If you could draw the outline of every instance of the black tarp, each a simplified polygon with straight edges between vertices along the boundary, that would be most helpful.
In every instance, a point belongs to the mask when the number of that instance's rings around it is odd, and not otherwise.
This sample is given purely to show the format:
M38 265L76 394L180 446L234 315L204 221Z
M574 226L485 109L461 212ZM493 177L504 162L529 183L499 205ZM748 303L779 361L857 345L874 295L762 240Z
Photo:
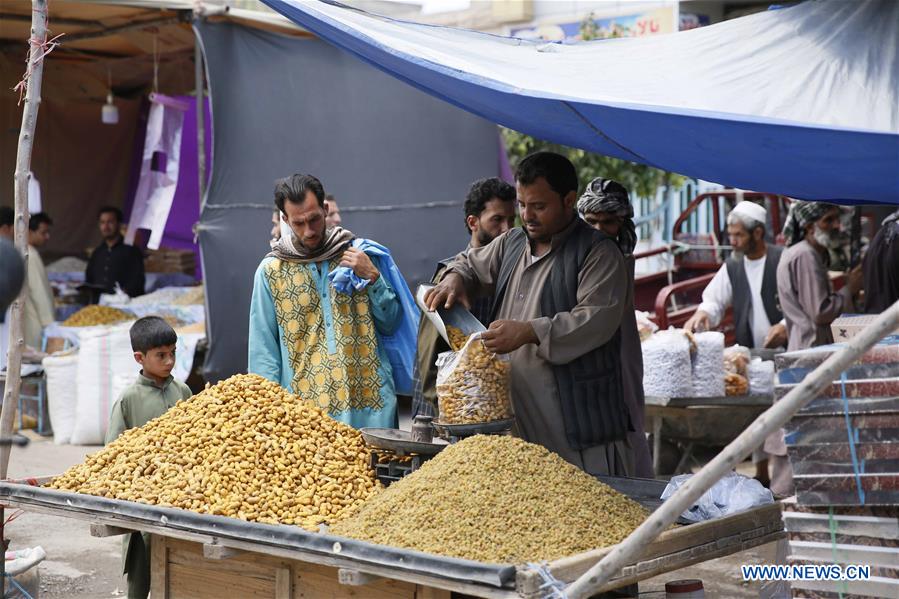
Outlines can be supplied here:
M206 284L209 345L204 372L206 379L214 382L246 369L248 309L254 271L268 250L273 180L299 171L316 175L339 202L344 225L357 235L377 240L390 248L411 287L431 277L436 261L461 250L468 243L461 206L469 183L478 178L496 175L498 168L498 137L495 125L431 97L318 40L293 38L227 23L196 23L205 54L214 128L212 176L201 214L199 236Z

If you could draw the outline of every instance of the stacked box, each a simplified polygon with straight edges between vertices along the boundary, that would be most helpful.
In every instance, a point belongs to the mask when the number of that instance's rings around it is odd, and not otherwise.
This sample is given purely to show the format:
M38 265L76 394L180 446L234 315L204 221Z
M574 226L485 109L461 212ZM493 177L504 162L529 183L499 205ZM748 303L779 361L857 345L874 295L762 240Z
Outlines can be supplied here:
M846 371L846 381L837 380L823 390L821 394L794 416L785 428L785 439L793 468L798 503L806 505L899 505L899 337L891 337L874 346ZM842 348L841 343L811 349L785 353L775 357L778 383L774 393L779 400L829 357Z
M790 545L789 564L826 565L866 565L870 567L870 579L848 582L826 581L791 581L793 597L802 598L887 598L899 597L899 506L818 507L802 505L788 500L784 505L783 517Z
M180 272L191 275L194 275L196 268L196 257L193 250L182 250L166 248L161 248L157 250L148 250L145 262L145 268L146 272L168 273Z

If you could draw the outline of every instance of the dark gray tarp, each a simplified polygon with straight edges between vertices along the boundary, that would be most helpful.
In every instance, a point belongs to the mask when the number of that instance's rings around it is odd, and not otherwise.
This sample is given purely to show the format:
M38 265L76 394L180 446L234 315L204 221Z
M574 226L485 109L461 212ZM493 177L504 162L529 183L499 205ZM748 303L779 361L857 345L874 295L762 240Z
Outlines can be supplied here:
M254 271L268 250L273 180L297 172L313 173L338 200L344 225L358 235L387 244L411 287L431 277L436 261L461 250L467 243L461 206L469 183L478 178L497 175L498 137L495 125L420 92L320 40L297 39L226 23L199 23L196 27L205 51L214 125L213 170L201 216L199 234L207 294L209 347L204 374L212 382L246 370L248 308Z

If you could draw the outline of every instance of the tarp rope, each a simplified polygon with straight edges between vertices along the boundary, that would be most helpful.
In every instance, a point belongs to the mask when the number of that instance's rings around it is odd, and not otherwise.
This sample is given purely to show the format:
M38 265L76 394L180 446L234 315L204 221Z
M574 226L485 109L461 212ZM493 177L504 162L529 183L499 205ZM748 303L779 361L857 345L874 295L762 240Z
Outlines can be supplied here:
M861 505L865 505L865 493L861 479L861 474L864 470L864 462L860 464L857 457L855 431L852 425L849 410L848 399L846 389L846 383L847 377L845 371L841 375L841 392L844 414L848 437L850 453L859 501Z
M568 599L565 589L565 584L554 577L545 564L535 563L528 563L526 567L538 574L543 582L539 588L541 599Z

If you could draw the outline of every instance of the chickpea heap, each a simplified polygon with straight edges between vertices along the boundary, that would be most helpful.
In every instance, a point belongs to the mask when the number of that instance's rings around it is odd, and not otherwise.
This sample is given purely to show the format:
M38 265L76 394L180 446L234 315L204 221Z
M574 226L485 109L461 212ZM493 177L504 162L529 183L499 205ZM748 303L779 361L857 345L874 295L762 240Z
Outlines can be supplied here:
M134 318L131 314L118 309L106 306L96 305L90 305L77 311L63 322L63 326L72 327L83 327L113 324L130 320Z
M449 446L415 472L401 479L364 504L356 514L330 528L331 533L379 544L492 563L518 563L551 560L620 542L646 519L647 513L643 507L545 449L514 437L478 435Z
M318 408L257 375L236 375L178 404L143 427L128 430L112 443L54 480L50 488L234 517L253 522L295 524L314 531L322 523L334 523L350 514L381 488L369 465L369 454L358 431L334 420Z
M489 352L481 341L476 339L466 346L466 337L459 328L447 327L447 332L454 350L459 352L454 366L446 366L451 369L450 374L443 376L439 373L436 387L440 422L444 424L476 424L511 418L512 413L509 390L510 361Z

